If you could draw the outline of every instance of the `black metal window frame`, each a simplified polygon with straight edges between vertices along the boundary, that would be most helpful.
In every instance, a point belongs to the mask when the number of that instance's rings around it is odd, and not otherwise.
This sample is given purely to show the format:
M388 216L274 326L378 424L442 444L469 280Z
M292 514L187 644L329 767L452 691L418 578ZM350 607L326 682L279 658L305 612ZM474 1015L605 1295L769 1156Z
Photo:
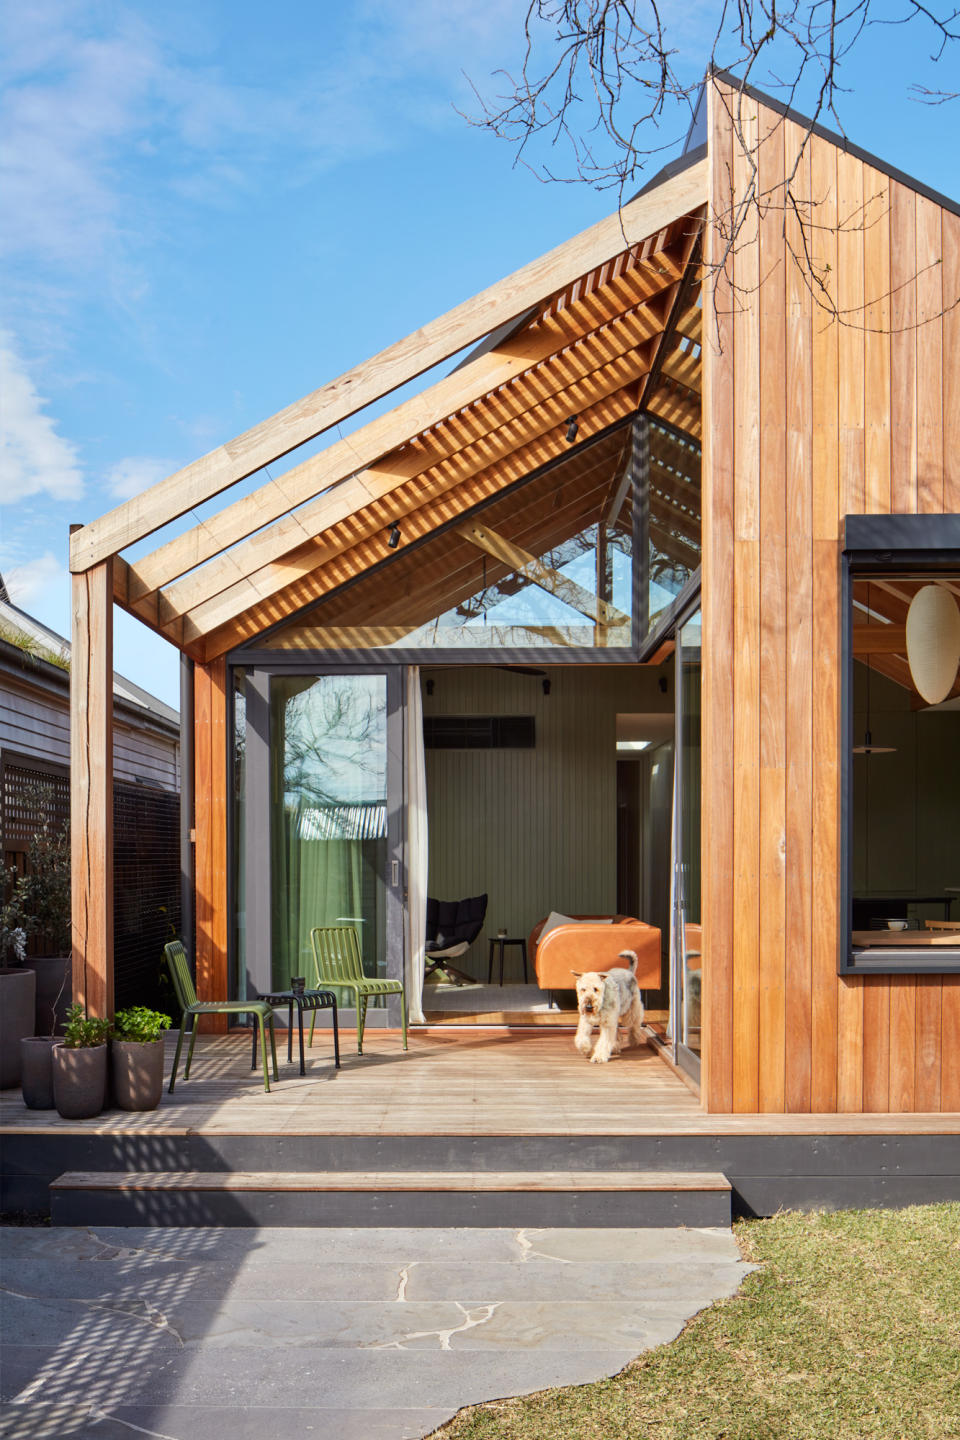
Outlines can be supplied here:
M421 547L453 527L482 512L540 476L568 462L572 456L624 428L632 427L633 441L631 458L633 498L632 525L633 567L631 593L633 612L632 644L604 650L598 647L510 647L473 649L430 647L373 649L369 648L294 650L268 647L269 636L290 623L294 616L287 616L258 637L257 645L243 646L229 653L230 665L254 668L299 665L306 662L327 665L360 664L374 668L397 665L438 666L448 664L495 665L510 664L565 665L637 663L647 649L648 598L643 576L648 548L647 514L649 469L648 416L640 411L613 425L496 493L469 511L445 523L404 547L405 551ZM341 593L368 577L368 571L330 593ZM302 617L329 599L329 595L297 612ZM376 568L390 566L396 555L380 561Z
M887 974L944 974L960 972L960 948L944 947L933 953L929 947L872 947L869 952L855 951L852 944L853 912L853 587L854 580L891 575L905 569L930 576L960 570L960 515L858 515L845 517L841 553L841 764L840 909L838 973L842 975Z

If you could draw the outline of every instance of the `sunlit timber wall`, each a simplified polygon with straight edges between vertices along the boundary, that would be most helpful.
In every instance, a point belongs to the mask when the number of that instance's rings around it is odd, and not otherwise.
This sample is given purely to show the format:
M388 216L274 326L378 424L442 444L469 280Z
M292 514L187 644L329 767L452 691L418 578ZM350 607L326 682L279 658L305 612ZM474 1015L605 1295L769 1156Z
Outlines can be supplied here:
M712 1112L946 1111L960 1108L960 976L838 977L840 773L839 535L846 513L960 513L960 310L950 307L960 293L960 219L823 138L812 137L800 159L793 193L809 199L804 229L784 211L779 184L794 164L804 132L771 110L744 100L737 130L729 119L736 98L718 85L710 94L710 206L704 286L704 904L705 1102ZM816 285L792 259L807 243L843 315L843 324L815 302ZM729 216L752 180L751 147L757 155L760 214L749 208L742 231L728 248Z

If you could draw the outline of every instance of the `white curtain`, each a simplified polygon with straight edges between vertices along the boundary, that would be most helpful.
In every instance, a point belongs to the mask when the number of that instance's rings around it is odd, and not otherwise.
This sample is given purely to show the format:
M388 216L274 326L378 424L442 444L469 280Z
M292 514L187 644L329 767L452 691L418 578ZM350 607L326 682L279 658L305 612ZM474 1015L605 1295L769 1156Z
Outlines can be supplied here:
M425 963L424 945L425 941L428 864L428 825L422 701L419 667L411 666L407 670L405 757L407 800L407 855L408 863L407 886L407 920L405 986L410 1022L424 1023L422 1004Z

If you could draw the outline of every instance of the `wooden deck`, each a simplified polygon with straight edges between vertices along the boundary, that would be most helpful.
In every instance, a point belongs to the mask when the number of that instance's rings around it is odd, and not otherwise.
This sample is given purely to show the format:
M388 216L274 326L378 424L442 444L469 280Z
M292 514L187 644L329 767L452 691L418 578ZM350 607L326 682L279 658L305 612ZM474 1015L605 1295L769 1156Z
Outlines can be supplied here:
M189 1083L179 1078L174 1096L165 1092L159 1110L144 1115L110 1111L93 1120L66 1122L54 1112L27 1111L15 1090L0 1096L0 1132L110 1134L332 1136L559 1136L915 1135L960 1134L960 1115L706 1115L695 1096L650 1047L631 1050L604 1066L591 1066L574 1052L570 1033L491 1030L413 1032L407 1054L393 1032L368 1032L365 1055L357 1056L351 1031L342 1031L342 1070L333 1069L329 1031L318 1035L303 1078L299 1076L294 1042L294 1064L286 1064L286 1036L280 1044L280 1081L266 1095L259 1072L250 1072L249 1040L242 1036L200 1037ZM167 1076L173 1046L168 1038Z

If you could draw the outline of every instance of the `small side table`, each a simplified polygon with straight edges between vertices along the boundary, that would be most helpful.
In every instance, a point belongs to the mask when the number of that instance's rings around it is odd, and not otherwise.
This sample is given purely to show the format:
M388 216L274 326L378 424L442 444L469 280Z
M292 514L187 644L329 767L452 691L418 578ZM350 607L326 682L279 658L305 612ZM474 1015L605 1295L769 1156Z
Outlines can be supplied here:
M489 939L488 946L488 984L492 983L495 947L499 947L499 985L503 986L504 959L505 947L510 946L520 946L523 965L524 983L528 983L527 956L526 938L516 937L497 936Z
M335 1060L335 1068L340 1069L337 1000L333 992L320 989L306 990L301 994L288 989L258 995L258 999L275 1006L286 1004L288 1008L288 1063L292 1062L293 1007L297 1007L300 1067L300 1076L305 1075L303 1032L303 1012L328 1008L332 1010L332 1024ZM253 1028L252 1068L257 1069L257 1027Z

